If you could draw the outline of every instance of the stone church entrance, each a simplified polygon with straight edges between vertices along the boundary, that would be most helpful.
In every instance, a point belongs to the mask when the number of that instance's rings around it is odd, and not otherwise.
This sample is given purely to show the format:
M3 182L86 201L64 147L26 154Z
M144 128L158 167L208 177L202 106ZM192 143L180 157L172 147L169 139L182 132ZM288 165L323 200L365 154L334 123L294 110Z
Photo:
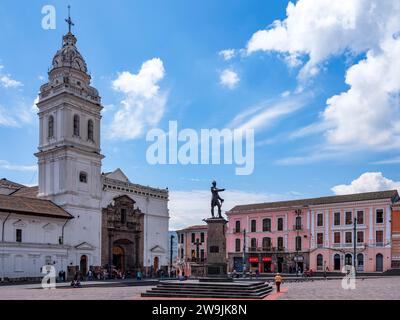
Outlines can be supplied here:
M125 272L125 253L123 248L119 246L114 246L112 250L113 258L113 267L114 265L116 269L121 270L121 272Z
M86 275L88 270L87 269L87 257L86 255L82 255L80 259L80 271L85 278Z
M142 230L144 214L135 205L135 201L126 195L122 195L114 198L112 202L107 207L102 209L102 266L106 268L111 273L115 273L127 276L133 276L139 269L143 271L143 234Z

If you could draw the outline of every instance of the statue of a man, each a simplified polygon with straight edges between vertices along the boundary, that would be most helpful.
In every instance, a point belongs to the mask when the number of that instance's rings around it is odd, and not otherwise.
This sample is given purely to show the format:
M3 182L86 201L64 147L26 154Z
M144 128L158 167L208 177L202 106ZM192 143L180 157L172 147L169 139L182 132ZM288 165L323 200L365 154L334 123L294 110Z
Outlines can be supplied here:
M214 217L214 207L217 206L218 208L218 214L219 218L222 218L221 211L221 207L224 200L224 199L221 198L218 193L226 190L224 189L219 189L215 186L217 185L216 181L213 181L212 184L211 191L212 195L211 204L211 212L213 219Z

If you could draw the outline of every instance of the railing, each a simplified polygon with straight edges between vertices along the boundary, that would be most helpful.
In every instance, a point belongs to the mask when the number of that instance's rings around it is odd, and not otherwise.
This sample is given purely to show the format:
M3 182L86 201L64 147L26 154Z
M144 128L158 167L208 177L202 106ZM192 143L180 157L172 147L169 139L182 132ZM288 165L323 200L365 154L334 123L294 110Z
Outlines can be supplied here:
M298 231L303 230L303 225L301 225L295 224L294 226L293 224L293 229L294 231Z
M242 230L235 228L233 228L233 233L242 233Z

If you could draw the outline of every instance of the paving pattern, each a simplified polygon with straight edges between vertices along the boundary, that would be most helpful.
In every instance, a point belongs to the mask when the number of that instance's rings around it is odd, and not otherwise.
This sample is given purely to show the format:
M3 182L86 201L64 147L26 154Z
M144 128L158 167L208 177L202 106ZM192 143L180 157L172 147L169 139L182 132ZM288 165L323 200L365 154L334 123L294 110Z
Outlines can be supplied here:
M356 280L356 289L352 290L344 290L341 285L341 280L325 280L289 283L284 283L281 288L282 294L276 294L274 289L273 293L264 300L315 300L319 299L328 300L336 300L340 299L349 300L374 299L391 300L400 300L400 277L384 277L379 278L360 280ZM125 286L114 287L110 286L102 287L76 288L61 288L53 290L48 290L38 289L31 285L29 286L0 286L0 300L22 300L26 299L33 300L119 300L129 300L142 299L139 294L151 288L151 286Z

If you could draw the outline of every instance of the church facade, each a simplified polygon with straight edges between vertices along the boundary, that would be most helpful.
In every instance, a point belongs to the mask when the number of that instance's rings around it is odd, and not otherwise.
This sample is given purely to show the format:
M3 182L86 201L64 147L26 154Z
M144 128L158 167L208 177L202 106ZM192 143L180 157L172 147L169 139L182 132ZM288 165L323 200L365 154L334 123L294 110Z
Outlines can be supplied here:
M48 83L41 86L37 106L39 110L39 138L38 151L35 155L38 160L38 187L28 187L3 179L0 185L0 216L1 234L0 253L2 273L0 278L33 278L41 276L40 267L46 264L53 264L59 270L74 272L78 270L85 274L90 267L117 268L125 272L140 269L145 272L151 272L167 265L168 211L168 190L153 188L132 183L120 169L107 173L102 173L101 134L101 99L97 90L90 85L91 80L86 63L76 46L77 38L69 31L63 38L62 48L55 54L48 76Z

